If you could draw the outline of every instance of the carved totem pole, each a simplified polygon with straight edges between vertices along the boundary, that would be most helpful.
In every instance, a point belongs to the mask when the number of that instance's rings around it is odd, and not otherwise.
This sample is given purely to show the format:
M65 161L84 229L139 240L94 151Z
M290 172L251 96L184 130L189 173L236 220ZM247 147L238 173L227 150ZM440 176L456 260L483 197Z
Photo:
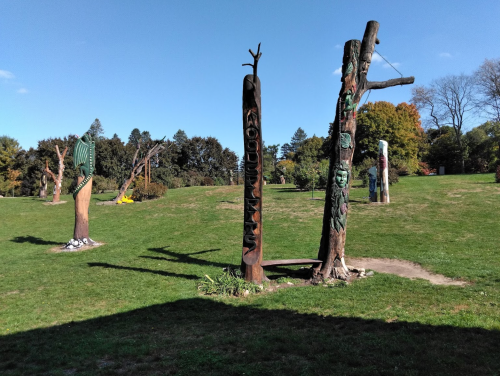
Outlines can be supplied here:
M390 203L389 189L388 168L389 168L388 163L388 143L383 140L379 140L379 151L378 155L379 161L380 198L380 203Z
M245 280L261 284L264 274L261 266L262 256L262 190L263 182L262 165L263 157L261 123L261 88L260 81L257 75L257 65L261 56L260 43L256 54L249 50L254 60L254 64L245 64L253 67L253 74L246 75L243 82L243 126L245 153L244 158L244 167L245 171L244 184L244 224L242 258L242 270L245 274Z
M364 93L371 89L380 89L398 85L410 84L414 82L414 77L401 78L380 82L369 82L366 77L369 69L375 44L379 42L376 36L380 25L375 21L368 21L362 43L358 40L351 40L345 43L342 70L342 85L337 103L335 119L331 126L330 163L326 195L322 231L318 257L323 263L313 268L313 280L318 281L328 278L348 279L349 273L344 261L344 247L345 243L349 193L353 153L355 145L356 119L356 109Z
M48 186L47 188L48 183L47 180L47 174L45 170L43 170L40 179L40 185L39 198L47 198L47 192Z
M376 166L372 166L368 171L369 179L369 196L370 202L377 202L377 168Z
M85 245L92 245L96 244L89 236L89 222L88 218L89 210L89 206L92 189L92 178L95 167L95 144L90 134L86 133L77 140L74 148L73 155L74 168L80 167L80 174L77 181L77 186L73 195L75 202L75 225L73 238L67 243L66 248L71 249L79 248Z

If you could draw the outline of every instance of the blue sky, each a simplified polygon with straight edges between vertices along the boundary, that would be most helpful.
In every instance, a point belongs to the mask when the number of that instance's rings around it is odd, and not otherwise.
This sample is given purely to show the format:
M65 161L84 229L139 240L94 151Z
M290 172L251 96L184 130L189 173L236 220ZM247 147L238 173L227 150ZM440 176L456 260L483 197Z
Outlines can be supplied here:
M450 74L472 74L486 58L500 58L500 1L356 1L235 0L75 1L1 0L0 5L0 134L16 138L23 148L35 147L40 139L84 133L96 117L100 119L107 137L117 134L125 141L134 127L149 131L154 138L171 138L178 129L183 129L188 136L212 136L241 156L243 148L241 102L243 77L252 70L240 64L253 62L247 49L255 50L260 41L262 55L258 71L262 84L262 115L263 137L267 145L288 143L299 126L309 135L326 136L329 124L334 118L335 105L340 87L340 69L344 42L353 39L362 39L367 20L377 20L380 24L378 50L406 76L415 76L415 84L427 85L434 79ZM411 86L372 91L369 101L385 100L395 104L409 100ZM369 80L378 81L399 77L397 73L380 59L375 58L368 75Z

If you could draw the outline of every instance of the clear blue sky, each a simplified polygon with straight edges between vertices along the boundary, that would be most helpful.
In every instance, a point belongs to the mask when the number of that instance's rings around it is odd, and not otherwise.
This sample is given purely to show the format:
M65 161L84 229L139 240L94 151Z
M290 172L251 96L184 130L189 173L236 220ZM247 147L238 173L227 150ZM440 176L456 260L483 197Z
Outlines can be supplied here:
M107 138L116 133L125 141L134 127L149 131L154 138L171 137L180 128L189 136L212 136L241 156L243 148L241 102L243 77L252 70L240 64L253 62L248 49L256 50L258 43L262 42L258 74L262 83L262 115L263 137L267 145L288 143L297 128L302 127L308 135L326 136L329 124L334 118L335 105L340 87L340 75L335 72L341 65L343 46L348 39L362 39L367 20L377 20L380 24L378 50L406 76L416 76L415 84L426 85L434 79L450 74L471 73L487 58L500 58L500 1L332 1L259 0L255 1L226 0L86 1L66 0L37 1L0 0L0 134L16 138L23 148L36 147L39 139L84 133L96 117L100 119ZM396 104L410 99L410 86L372 91L369 101L385 100ZM375 60L369 71L369 80L378 81L399 77L394 70Z

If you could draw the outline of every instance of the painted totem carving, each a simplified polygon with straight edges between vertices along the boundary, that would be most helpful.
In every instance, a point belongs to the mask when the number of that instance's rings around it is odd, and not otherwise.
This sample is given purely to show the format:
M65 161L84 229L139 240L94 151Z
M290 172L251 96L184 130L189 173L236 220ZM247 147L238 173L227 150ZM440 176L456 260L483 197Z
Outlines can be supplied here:
M380 184L380 202L385 203L390 203L389 189L388 168L388 143L383 140L379 140L379 151L378 155L379 161L379 170L380 178L379 176Z
M349 273L344 261L347 221L349 201L350 178L353 154L355 146L356 122L356 110L361 98L366 91L372 89L379 89L399 85L410 84L414 82L414 77L401 78L380 82L369 82L366 77L369 69L375 44L379 43L377 36L379 25L376 21L371 21L367 23L362 43L358 40L351 40L345 43L342 70L342 85L337 103L334 122L330 124L330 162L329 175L325 199L322 233L318 255L318 259L322 260L322 264L313 268L313 282L328 278L348 279Z
M66 248L71 250L87 245L92 245L96 244L89 236L89 225L88 220L89 206L92 188L92 178L95 167L95 144L90 135L86 132L82 137L78 139L74 147L73 156L74 168L80 167L80 174L77 181L77 186L73 195L75 202L75 225L73 238L67 243Z
M243 82L243 128L245 152L244 161L245 176L244 181L244 224L242 258L242 268L245 274L245 279L260 284L264 275L261 265L262 257L262 188L263 184L262 165L263 157L262 150L261 109L261 90L260 81L257 75L257 64L261 56L260 43L256 54L249 50L254 59L254 64L245 64L253 67L253 74L246 75Z

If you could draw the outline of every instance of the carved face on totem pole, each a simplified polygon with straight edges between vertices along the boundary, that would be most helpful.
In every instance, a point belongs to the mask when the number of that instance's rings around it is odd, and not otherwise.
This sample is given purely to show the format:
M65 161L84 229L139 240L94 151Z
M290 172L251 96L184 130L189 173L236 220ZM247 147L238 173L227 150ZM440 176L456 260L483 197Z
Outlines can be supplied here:
M332 185L332 212L331 227L335 229L339 233L341 229L345 229L347 216L349 183L350 177L350 169L347 161L342 161L335 169L334 181Z

